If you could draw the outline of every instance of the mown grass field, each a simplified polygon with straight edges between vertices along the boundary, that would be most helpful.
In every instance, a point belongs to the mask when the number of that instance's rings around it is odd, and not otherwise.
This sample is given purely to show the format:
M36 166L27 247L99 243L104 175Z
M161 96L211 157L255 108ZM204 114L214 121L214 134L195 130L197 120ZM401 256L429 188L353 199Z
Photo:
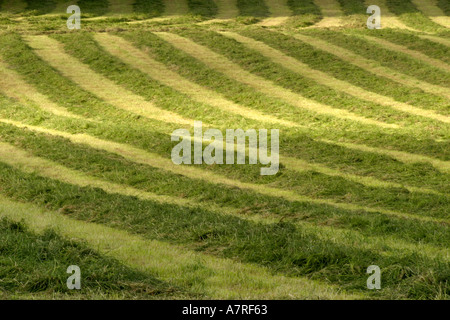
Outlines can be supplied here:
M450 125L450 8L448 1L432 0L247 0L124 0L34 1L0 0L0 299L444 299L450 298ZM193 132L194 121L202 121L205 128L232 129L280 129L280 170L275 176L260 176L261 165L173 165L171 133L180 127ZM366 8L374 3L382 9L382 29L368 31ZM75 3L82 9L81 30L68 30L66 8ZM82 272L81 290L67 290L67 266L78 265ZM372 264L381 267L381 290L368 290L366 268Z

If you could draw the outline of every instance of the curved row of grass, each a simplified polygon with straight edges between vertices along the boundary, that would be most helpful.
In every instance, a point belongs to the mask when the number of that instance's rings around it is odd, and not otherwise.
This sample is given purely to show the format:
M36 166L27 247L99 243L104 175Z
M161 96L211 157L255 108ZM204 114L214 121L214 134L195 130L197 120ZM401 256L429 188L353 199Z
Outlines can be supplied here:
M361 277L366 265L377 264L384 270L385 295L396 294L411 298L436 297L449 294L444 281L448 272L448 263L424 257L416 253L406 252L386 255L369 250L359 249L352 246L346 246L323 239L308 229L286 222L270 225L252 222L232 216L223 216L200 208L191 209L169 204L161 204L116 194L108 194L103 191L86 187L82 188L18 171L9 166L0 165L2 188L2 193L14 198L29 201L55 210L63 208L61 212L75 218L108 225L151 239L169 241L225 258L237 258L241 261L261 264L273 270L294 276L307 275L313 279L325 279L346 289L353 290L365 290L365 277ZM406 280L402 280L407 269Z

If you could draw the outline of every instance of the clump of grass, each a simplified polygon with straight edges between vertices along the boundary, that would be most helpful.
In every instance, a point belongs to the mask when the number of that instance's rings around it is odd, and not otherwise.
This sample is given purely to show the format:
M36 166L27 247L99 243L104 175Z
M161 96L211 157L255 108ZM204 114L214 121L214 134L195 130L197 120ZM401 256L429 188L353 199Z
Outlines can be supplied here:
M136 0L133 5L135 13L144 13L149 17L156 17L161 15L164 11L165 5L164 7L164 2L161 0Z
M218 7L217 6L214 2L213 0L187 0L190 11L192 14L207 17L212 17L216 15L218 11Z

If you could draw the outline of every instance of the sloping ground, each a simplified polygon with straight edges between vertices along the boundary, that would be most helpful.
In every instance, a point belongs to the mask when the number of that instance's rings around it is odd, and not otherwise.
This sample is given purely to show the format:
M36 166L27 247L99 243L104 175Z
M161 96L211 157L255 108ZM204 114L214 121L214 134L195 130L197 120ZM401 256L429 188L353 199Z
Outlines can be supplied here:
M75 32L50 27L65 22L53 14L67 4L60 0L56 8L40 7L40 12L52 13L28 19L49 25L42 31L36 23L26 24L28 18L13 16L14 22L0 38L0 216L8 218L0 222L1 237L12 243L20 235L27 241L58 242L65 253L70 238L85 250L96 250L92 259L79 262L88 273L98 267L110 268L112 277L94 277L101 285L86 284L89 290L85 298L134 298L329 299L338 298L449 299L449 194L450 158L448 36L432 0L410 8L397 17L397 2L378 2L388 13L385 22L405 31L321 29L346 26L345 15L357 16L366 1L303 1L316 20L318 7L325 18L311 29L289 29L298 9L289 1L254 1L164 1L165 7L149 13L156 17L161 12L165 20L149 19L139 24L111 20L115 14L126 20L137 6L133 1L102 3L103 20L86 22L87 30ZM192 131L194 120L201 120L206 128L280 129L280 170L276 176L260 176L261 165L175 165L171 160L171 133L180 127ZM52 278L45 265L29 258L29 268L39 268L39 280L31 287L28 273L22 272L15 288L0 285L1 297L70 297L61 282L67 274ZM381 266L383 291L366 290L366 268L373 264ZM52 255L63 266L80 254L75 249L72 255ZM216 152L222 152L231 144L216 142ZM219 24L197 25L200 21L220 19ZM193 144L207 146L210 142L192 138ZM42 232L47 227L58 231L49 236ZM3 1L2 11L13 6L11 1ZM413 27L410 17L419 17L420 23ZM115 290L117 282L124 287L123 293ZM247 155L260 149L247 147ZM15 226L22 218L27 227ZM17 11L26 9L15 2ZM26 230L21 235L14 228Z

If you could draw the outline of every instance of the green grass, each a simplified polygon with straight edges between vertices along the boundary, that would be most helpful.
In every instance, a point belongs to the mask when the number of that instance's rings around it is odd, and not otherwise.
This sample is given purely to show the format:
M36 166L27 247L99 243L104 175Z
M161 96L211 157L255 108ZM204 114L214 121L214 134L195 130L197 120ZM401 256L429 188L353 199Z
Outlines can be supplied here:
M0 165L1 192L16 199L26 200L41 205L45 203L48 209L57 210L71 217L112 226L153 239L168 241L223 257L238 259L242 261L261 264L279 272L291 275L307 275L313 279L318 279L325 276L329 281L349 290L359 290L365 287L365 278L360 275L365 272L365 266L375 263L383 268L386 290L381 294L374 292L374 296L402 295L406 298L436 298L449 294L444 281L449 273L448 264L428 258L418 253L398 252L394 255L382 255L373 251L335 243L321 238L307 229L285 222L269 225L250 222L236 217L219 215L199 208L190 209L168 204L164 205L149 201L141 201L131 197L107 194L101 190L89 188L82 188L20 172L8 166Z
M189 14L183 17L146 20L164 15L163 0L135 1L133 14L114 17L107 16L109 1L77 1L83 12L82 30L66 30L66 15L49 15L58 1L30 1L22 14L0 13L0 60L46 98L80 118L54 115L32 101L5 96L14 89L26 96L24 89L13 84L4 92L0 84L0 119L16 120L16 124L0 122L0 144L12 153L0 152L0 299L160 299L236 297L254 287L257 296L285 299L297 283L316 283L334 293L353 294L369 299L449 299L449 189L450 133L448 123L396 110L311 79L245 45L217 32L230 31L257 40L325 74L369 91L415 107L449 116L450 100L379 76L294 38L297 32L333 43L404 75L447 89L450 82L449 73L408 55L373 44L367 36L379 37L449 64L447 46L421 38L422 32L399 30L365 30L366 6L363 0L338 0L345 15L343 27L329 29L309 28L323 17L313 0L286 1L294 15L277 27L256 24L271 13L263 0L237 1L239 18L208 24L200 23L218 14L213 0L188 0ZM192 127L149 119L109 104L56 69L28 46L25 36L45 34L61 43L65 52L115 84L163 109L193 120L201 120L223 131L228 128L280 128L280 172L273 176L260 176L261 165L174 166L171 162L171 132L182 127L192 132ZM125 39L173 72L237 105L299 125L283 126L251 119L198 101L183 90L178 91L117 58L94 40L97 32L107 32ZM390 128L313 112L216 69L202 61L202 54L192 56L157 35L162 31L185 37L225 57L242 70L305 98L370 119L399 126ZM420 13L409 1L388 1L389 9L407 25L446 39L449 32ZM80 265L82 272L82 291L67 291L66 284L68 265ZM368 265L379 265L382 272L382 290L372 291L366 288ZM376 148L374 153L336 144L342 141ZM95 231L105 231L106 239L128 239L102 244ZM383 155L384 150L406 152L404 156ZM438 1L438 5L448 14L447 2ZM311 291L311 297L328 298L333 294L317 295ZM167 269L162 261L177 261ZM248 268L241 274L234 273L244 265ZM421 155L430 159L410 161ZM86 134L84 142L74 134Z
M38 234L30 230L24 221L12 221L4 217L0 221L0 275L2 279L0 283L0 297L4 299L20 299L28 295L37 295L41 297L65 299L156 299L183 296L179 290L149 275L133 270L116 260L100 254L83 243L62 237L54 230L48 229ZM72 265L78 265L81 270L81 290L69 290L66 284L67 278L71 275L66 273L67 268Z

